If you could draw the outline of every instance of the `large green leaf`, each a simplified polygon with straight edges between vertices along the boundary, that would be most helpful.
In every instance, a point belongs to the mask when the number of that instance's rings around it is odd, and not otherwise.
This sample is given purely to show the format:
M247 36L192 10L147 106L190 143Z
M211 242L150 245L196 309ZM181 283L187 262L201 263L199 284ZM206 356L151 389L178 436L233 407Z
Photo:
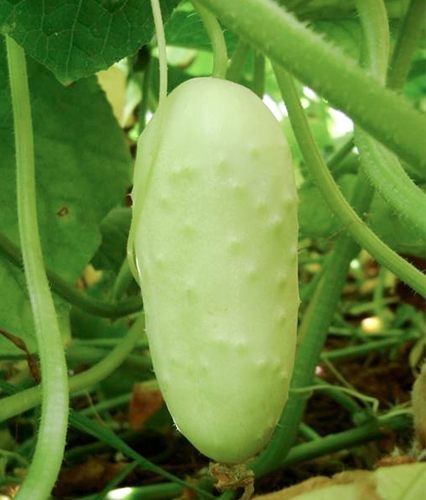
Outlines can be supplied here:
M61 82L68 83L107 68L124 57L134 53L143 45L147 44L153 36L154 28L150 5L150 0L0 0L0 31L13 37L35 59L51 70ZM168 18L179 0L161 0L164 21Z
M131 161L124 138L104 94L94 77L82 81L65 88L42 65L28 59L28 68L33 118L37 192L38 219L44 256L48 267L72 283L80 276L83 268L91 259L101 242L99 224L110 210L123 202L130 182ZM0 203L3 208L0 212L0 231L19 245L17 218L14 140L12 111L9 93L5 51L0 49L0 137L1 151L0 176L1 180ZM22 272L13 267L0 256L0 272L2 287L0 305L0 324L14 334L23 338L29 347L34 348L33 327ZM11 344L0 339L0 351L7 352Z
M173 13L165 28L167 44L169 45L194 49L201 50L211 51L211 43L207 33L201 20L197 13L193 11L185 11L176 9ZM238 36L228 30L224 30L225 39L229 53L232 53L237 44Z

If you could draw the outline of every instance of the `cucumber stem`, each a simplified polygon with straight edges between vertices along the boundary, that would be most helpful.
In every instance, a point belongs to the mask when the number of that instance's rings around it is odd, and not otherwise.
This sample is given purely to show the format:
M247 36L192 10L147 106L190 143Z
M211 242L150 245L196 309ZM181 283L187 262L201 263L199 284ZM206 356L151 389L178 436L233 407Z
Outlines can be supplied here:
M33 315L42 375L42 402L41 421L34 455L26 477L22 484L16 497L17 500L44 500L50 495L60 470L63 458L68 420L68 386L67 371L61 335L52 297L50 292L42 255L37 218L34 154L31 110L25 54L22 48L11 38L6 35L9 74L12 98L14 122L17 172L17 192L19 229L24 268ZM8 408L7 400L3 400L1 408Z
M164 28L159 0L151 0L151 4L154 21L157 40L159 59L160 82L159 99L159 108L167 97L167 62L166 45Z
M225 78L228 64L228 56L227 49L222 29L216 17L209 10L204 7L196 0L192 0L193 6L198 13L203 23L205 29L210 39L213 51L214 59L214 64L212 76L218 78Z

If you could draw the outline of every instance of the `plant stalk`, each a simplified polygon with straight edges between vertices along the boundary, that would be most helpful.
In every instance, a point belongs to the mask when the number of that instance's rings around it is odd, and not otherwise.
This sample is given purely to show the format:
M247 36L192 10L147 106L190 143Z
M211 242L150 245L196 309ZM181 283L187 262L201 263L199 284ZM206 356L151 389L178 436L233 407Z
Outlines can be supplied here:
M16 153L18 218L24 268L32 310L40 360L42 381L42 405L41 418L35 451L28 473L22 484L16 497L17 500L44 500L50 495L60 470L64 452L68 420L68 384L66 362L57 318L46 275L39 235L37 217L34 153L31 110L25 54L22 48L11 38L6 35L9 74L13 108ZM7 405L6 401L2 401L2 408Z

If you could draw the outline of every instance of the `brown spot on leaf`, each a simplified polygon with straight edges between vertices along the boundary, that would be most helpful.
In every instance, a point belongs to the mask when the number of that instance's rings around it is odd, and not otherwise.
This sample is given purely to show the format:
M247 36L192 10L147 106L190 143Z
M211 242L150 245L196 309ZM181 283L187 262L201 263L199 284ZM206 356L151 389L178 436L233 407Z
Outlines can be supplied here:
M63 217L69 214L69 210L68 207L64 206L60 207L56 213L57 216L62 217Z

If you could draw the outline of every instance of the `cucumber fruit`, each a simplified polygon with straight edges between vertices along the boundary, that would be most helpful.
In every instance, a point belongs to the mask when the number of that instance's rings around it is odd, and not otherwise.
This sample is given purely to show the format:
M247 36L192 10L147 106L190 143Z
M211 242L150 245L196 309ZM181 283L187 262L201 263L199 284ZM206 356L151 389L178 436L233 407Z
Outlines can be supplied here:
M297 272L297 195L289 148L279 124L261 100L247 88L229 81L209 77L193 79L182 84L170 94L140 137L134 175L133 204L133 246L143 297L147 331L154 368L164 398L177 427L198 450L215 461L231 464L243 463L264 447L273 432L287 398L294 360L299 299Z

